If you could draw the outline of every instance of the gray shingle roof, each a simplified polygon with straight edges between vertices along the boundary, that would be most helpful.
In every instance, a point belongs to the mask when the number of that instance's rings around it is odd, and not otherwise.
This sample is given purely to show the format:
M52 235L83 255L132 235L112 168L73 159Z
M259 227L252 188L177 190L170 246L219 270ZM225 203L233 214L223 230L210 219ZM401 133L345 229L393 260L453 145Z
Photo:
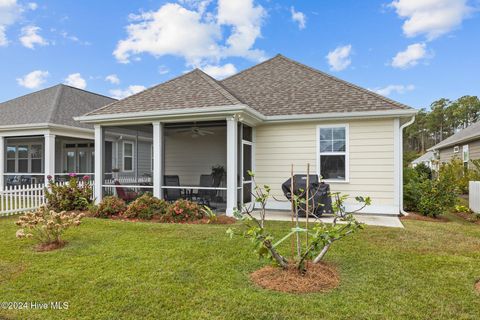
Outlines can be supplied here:
M83 128L92 128L92 126L73 120L73 117L79 116L97 109L116 100L108 97L65 85L61 84L55 86L34 92L2 103L0 103L0 126L40 124L51 124L64 125Z
M197 108L213 106L220 106L242 104L240 100L225 89L223 85L199 69L196 69L190 72L166 82L158 85L114 103L106 106L88 114L89 115L111 114L135 112L178 109L189 108Z
M458 132L434 146L428 150L436 150L455 145L462 142L471 140L480 139L480 122L477 122L462 130Z
M427 151L427 152L423 154L423 155L412 161L412 164L418 164L426 161L430 161L434 159L434 155L433 151Z
M226 88L235 95L240 97L250 106L256 109L265 115L313 114L319 113L368 111L410 109L412 108L391 100L367 90L354 85L287 58L280 54L273 58L228 78L222 81Z
M198 69L97 110L86 115L99 115L167 110L245 104L267 116L276 115L313 114L339 112L383 111L392 110L412 110L412 108L379 95L279 55L273 58L252 67L221 81L217 81Z

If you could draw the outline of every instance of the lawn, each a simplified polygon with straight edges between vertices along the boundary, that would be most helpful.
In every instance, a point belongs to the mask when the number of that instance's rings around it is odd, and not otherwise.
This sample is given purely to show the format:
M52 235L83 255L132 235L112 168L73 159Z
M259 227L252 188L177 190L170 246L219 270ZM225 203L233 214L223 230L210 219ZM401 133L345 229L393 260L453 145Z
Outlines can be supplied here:
M225 234L226 226L212 225L173 225L153 223L136 223L85 218L83 226L68 231L66 239L69 243L64 249L39 254L32 250L32 242L16 240L13 218L2 218L0 222L0 301L69 302L69 310L0 310L0 318L15 319L296 319L478 319L480 312L480 296L474 290L474 282L480 278L480 226L458 220L447 222L405 221L406 229L370 227L335 245L328 255L328 261L337 265L341 275L341 286L328 293L296 295L266 291L256 287L249 281L248 274L267 263L257 260L245 239L230 240ZM275 223L270 223L279 236L289 227L288 223Z

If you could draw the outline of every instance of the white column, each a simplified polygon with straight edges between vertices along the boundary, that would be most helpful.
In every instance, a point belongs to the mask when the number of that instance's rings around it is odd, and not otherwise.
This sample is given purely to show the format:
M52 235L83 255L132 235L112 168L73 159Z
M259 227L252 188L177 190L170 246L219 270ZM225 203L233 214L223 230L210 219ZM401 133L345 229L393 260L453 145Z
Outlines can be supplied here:
M104 173L104 132L103 128L99 125L95 125L95 142L94 146L95 150L94 186L95 196L95 202L98 203L102 200L103 192L102 188Z
M6 164L5 152L5 138L2 136L0 136L0 191L4 190L4 176Z
M227 186L227 205L226 212L227 216L233 216L234 209L237 208L237 169L238 163L237 165L238 155L237 157L238 149L238 121L236 116L227 118Z
M46 177L51 176L53 180L54 178L55 180L55 135L49 133L45 133L44 138L45 142L44 153L45 151L44 164L45 184L48 185L48 178Z
M158 121L152 123L153 125L153 195L158 198L163 198L163 191L162 187L163 181L163 124Z

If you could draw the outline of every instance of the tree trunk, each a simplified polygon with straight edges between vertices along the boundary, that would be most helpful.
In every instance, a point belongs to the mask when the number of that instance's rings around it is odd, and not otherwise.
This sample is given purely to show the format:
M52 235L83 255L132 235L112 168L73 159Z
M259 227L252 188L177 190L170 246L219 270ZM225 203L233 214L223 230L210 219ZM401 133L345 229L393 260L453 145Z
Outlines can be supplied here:
M313 261L313 263L319 263L323 258L326 254L330 247L332 243L328 243L328 244L324 246L322 250L319 254Z
M272 256L279 265L284 269L286 269L288 265L288 264L287 260L276 251L269 240L265 240L264 243L265 247L269 250Z

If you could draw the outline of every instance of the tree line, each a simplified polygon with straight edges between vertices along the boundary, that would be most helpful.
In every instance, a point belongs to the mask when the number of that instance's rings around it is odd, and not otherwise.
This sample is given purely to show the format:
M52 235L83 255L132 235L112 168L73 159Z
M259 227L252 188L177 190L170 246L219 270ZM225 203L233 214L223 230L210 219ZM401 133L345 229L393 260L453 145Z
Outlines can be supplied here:
M480 120L480 99L476 96L463 96L453 101L445 98L434 101L430 106L429 111L425 108L420 109L413 124L407 127L404 134L404 147L407 152L418 154L423 154L426 150L457 132Z

